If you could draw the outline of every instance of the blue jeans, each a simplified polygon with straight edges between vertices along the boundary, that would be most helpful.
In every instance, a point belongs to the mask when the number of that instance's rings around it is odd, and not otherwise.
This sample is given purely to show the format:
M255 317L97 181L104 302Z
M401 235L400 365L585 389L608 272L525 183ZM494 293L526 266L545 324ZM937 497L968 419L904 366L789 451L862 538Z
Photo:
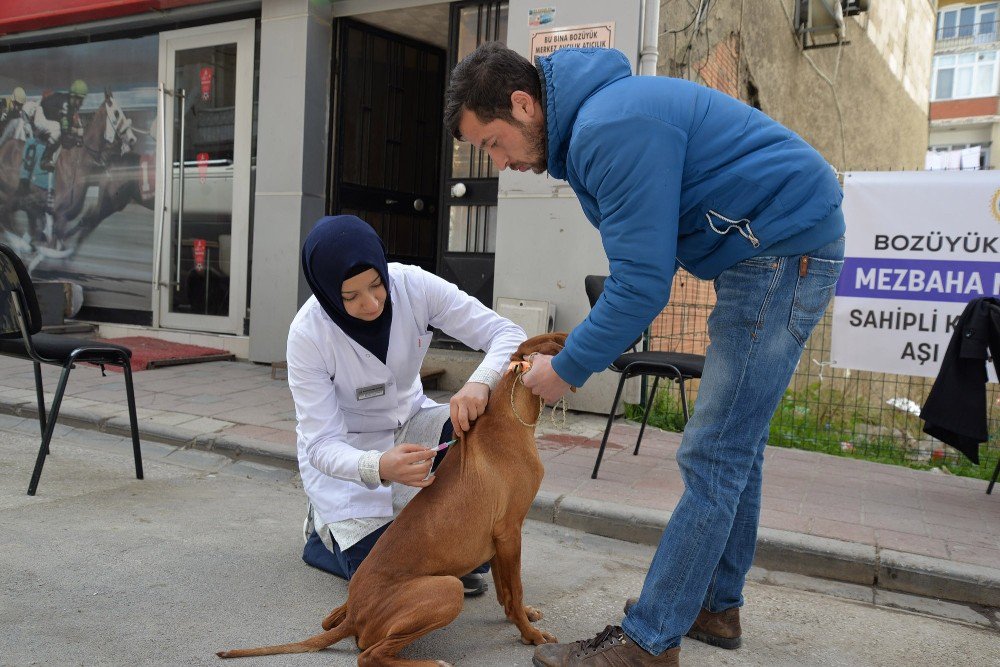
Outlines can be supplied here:
M714 613L743 605L742 588L754 557L760 508L763 457L770 421L801 357L806 340L826 310L843 265L844 242L842 238L810 253L803 269L802 256L782 257L758 256L742 262L723 272L714 282L717 302L708 320L709 345L694 412L685 429L676 459L686 488L664 532L644 582L641 596L622 623L623 631L654 656L680 644L702 607Z

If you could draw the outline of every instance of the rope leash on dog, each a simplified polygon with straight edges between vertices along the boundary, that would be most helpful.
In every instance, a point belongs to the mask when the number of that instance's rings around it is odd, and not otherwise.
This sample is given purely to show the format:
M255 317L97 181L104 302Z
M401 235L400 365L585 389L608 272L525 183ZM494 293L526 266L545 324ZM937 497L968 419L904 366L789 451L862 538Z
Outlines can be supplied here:
M537 425L538 420L533 424L526 423L517 413L514 403L514 391L517 381L526 373L531 369L531 362L528 360L511 361L507 370L509 372L513 371L517 376L512 384L510 401L512 410L515 416L521 424L530 427ZM564 395L552 406L550 414L550 420L553 425L565 427L567 420L567 402ZM539 421L544 411L544 400L539 396L540 409L539 410ZM556 413L561 408L562 412L561 422L557 422L556 417ZM571 388L571 391L576 391L576 388ZM529 358L537 354L533 353Z
M511 385L510 402L512 411L516 419L523 425L527 427L533 427L537 425L538 419L533 423L528 423L523 420L518 413L515 405L514 392L519 380L523 386L523 375L531 369L531 362L526 360L521 361L511 361L507 370L515 373L515 378ZM539 396L539 419L544 408L544 400Z

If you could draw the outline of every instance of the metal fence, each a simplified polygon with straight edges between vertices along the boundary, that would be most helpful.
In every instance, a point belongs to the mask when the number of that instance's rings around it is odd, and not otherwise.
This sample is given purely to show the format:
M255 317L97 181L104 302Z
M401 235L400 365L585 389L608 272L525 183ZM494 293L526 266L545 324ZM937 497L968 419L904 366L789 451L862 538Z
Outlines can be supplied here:
M990 442L980 447L980 465L976 466L955 450L923 433L923 423L917 415L933 383L933 378L918 377L835 368L829 365L832 319L829 310L810 338L793 378L772 420L769 444L816 451L920 468L935 468L941 472L986 478L991 476L1000 454L1000 410L996 410L1000 397L997 385L990 383L987 390ZM708 343L707 319L715 300L712 282L698 279L680 270L674 280L670 303L648 332L648 348L703 354ZM680 429L682 423L676 385L672 382L665 388L662 383L649 423L662 427ZM698 384L696 380L690 384L689 400L697 394Z

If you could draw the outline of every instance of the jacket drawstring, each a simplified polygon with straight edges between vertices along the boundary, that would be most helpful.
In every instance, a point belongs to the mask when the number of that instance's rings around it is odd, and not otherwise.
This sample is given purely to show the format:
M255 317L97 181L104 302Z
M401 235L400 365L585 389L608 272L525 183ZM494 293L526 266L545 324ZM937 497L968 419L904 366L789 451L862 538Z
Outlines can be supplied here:
M726 217L713 210L709 210L705 215L708 222L713 231L718 234L725 235L730 231L735 229L745 238L750 241L754 248L758 248L760 244L759 240L755 237L751 228L749 219L745 218L738 220L733 220ZM712 219L713 215L729 224L725 229L720 229L716 227Z

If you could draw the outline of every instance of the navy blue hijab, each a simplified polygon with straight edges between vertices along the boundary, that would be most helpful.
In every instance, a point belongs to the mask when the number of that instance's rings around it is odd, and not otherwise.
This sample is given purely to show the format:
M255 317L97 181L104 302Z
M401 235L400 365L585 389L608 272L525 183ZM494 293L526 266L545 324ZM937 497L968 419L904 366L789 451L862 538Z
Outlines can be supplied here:
M307 236L302 249L302 266L305 277L313 293L329 317L351 338L385 363L387 355L392 314L387 260L384 244L370 225L356 216L341 215L321 218ZM369 322L350 316L344 307L341 292L344 281L368 269L373 267L379 274L386 289L387 297L383 312L376 320Z

